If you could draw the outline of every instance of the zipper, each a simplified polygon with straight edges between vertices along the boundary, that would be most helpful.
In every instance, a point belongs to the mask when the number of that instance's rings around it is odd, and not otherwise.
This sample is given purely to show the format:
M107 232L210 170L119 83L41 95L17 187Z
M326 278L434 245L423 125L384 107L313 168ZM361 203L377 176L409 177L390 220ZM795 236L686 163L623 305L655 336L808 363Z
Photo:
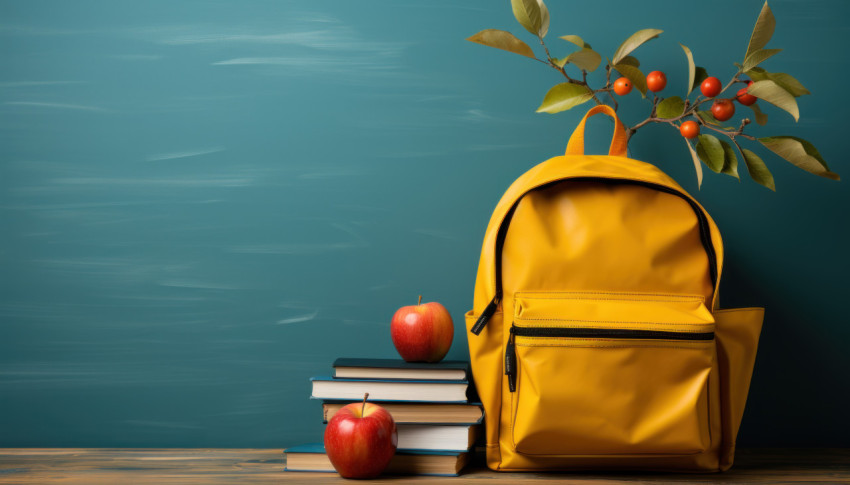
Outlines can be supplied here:
M501 299L501 295L497 294L486 307L476 322L472 327L470 331L475 335L479 335L489 320L496 311L499 303Z
M506 346L505 361L505 373L508 377L509 388L510 392L515 392L516 384L516 363L515 340L515 328L513 325L510 330L510 335Z
M622 329L557 327L520 327L512 326L510 334L522 337L602 338L631 339L678 340L702 341L714 339L714 332L692 332Z
M615 179L600 177L579 177L567 179L561 179L530 189L534 190L567 180L575 181L592 180L637 185L642 186L680 197L688 203L696 214L699 223L700 239L709 259L709 271L712 287L716 288L718 275L717 258L710 236L710 228L706 215L696 202L679 191L665 186L647 182L623 179ZM525 194L519 197L504 218L497 234L495 261L495 295L471 329L472 333L477 336L481 333L488 322L497 309L503 294L502 284L501 255L509 223L519 202Z
M692 332L622 329L588 328L538 327L519 327L512 325L510 329L510 333L505 352L505 374L507 375L510 392L515 392L516 386L516 371L517 363L515 337L589 338L635 339L648 340L710 341L715 338L715 332Z

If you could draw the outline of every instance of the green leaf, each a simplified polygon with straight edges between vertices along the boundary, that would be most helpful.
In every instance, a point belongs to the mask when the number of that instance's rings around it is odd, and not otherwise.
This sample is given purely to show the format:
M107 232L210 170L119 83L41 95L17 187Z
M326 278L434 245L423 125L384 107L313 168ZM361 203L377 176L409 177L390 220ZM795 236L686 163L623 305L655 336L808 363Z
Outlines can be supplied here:
M696 152L690 142L685 137L683 139L688 147L690 154L691 154L697 176L698 188L701 188L701 184L703 179L703 173L699 158Z
M771 80L763 80L755 82L748 87L747 92L752 95L764 100L786 111L794 117L795 121L799 120L799 109L795 98L787 91Z
M765 60L782 51L782 49L759 49L752 52L744 61L741 69L746 72L755 67Z
M638 89L642 96L645 98L647 89L646 78L639 68L624 64L617 64L612 67L623 76L630 80L634 87Z
M764 48L772 37L776 24L775 19L769 7L767 2L765 2L753 30L745 55L745 59L751 55L755 51Z
M638 59L632 56L628 55L621 59L619 63L621 65L628 65L636 68L640 67L640 63Z
M740 178L737 169L738 162L733 148L730 144L723 140L719 140L724 150L724 163L720 173L723 173L732 176L740 180Z
M767 148L784 159L790 162L796 166L813 174L834 180L840 180L839 175L830 171L828 166L815 147L807 141L793 136L778 136L772 137L759 138L758 141Z
M543 102L537 110L538 112L556 113L570 109L592 99L592 91L585 86L571 83L561 83L550 89L545 96Z
M656 108L656 114L658 118L669 119L679 117L684 113L685 105L683 99L678 96L672 96L661 101Z
M699 118L704 122L712 125L727 131L731 131L735 129L735 128L725 125L714 117L710 111L701 110L696 113Z
M542 37L546 34L541 34L543 27L543 12L545 6L541 9L542 1L536 0L511 0L512 9L515 17L520 24L529 32L536 36ZM546 9L546 27L548 31L548 9Z
M691 85L689 93L693 90L700 86L703 81L709 77L706 69L700 66L695 66L695 73L692 85Z
M582 38L576 35L566 35L559 37L562 39L572 43L581 48L589 47Z
M680 45L685 53L687 59L688 65L688 87L686 97L692 92L694 85L695 76L696 72L696 67L693 60L693 56L691 50L680 42L679 46Z
M621 44L614 54L613 60L613 64L619 64L622 59L638 47L644 43L659 36L664 31L657 29L643 29L633 34Z
M773 81L787 91L794 97L811 94L799 81L790 75L785 73L771 73L759 67L755 67L747 72L747 75L754 81L769 80Z
M761 111L759 105L755 103L749 106L753 111L755 116L755 120L758 125L763 126L767 123L768 116Z
M818 150L808 141L798 137L792 136L787 136L790 138L802 144L807 154L816 158L825 168L829 168L827 163L820 154Z
M747 149L741 149L741 150L748 172L753 180L775 192L776 190L773 176L761 158L753 152Z
M769 75L770 79L787 91L795 97L811 94L799 81L790 75L785 73L770 73Z
M550 15L548 9L543 0L537 0L539 4L541 13L541 26L540 30L539 35L542 38L547 35L550 23Z
M718 139L711 135L699 135L696 149L698 157L714 172L719 173L724 168L725 158L725 152L723 147Z
M510 33L505 31L494 29L488 29L480 32L466 39L466 40L483 45L507 51L528 57L533 59L536 58L532 50L527 44Z
M564 59L565 63L571 63L583 70L590 72L595 71L599 66L601 62L601 55L589 48L584 48L569 55Z

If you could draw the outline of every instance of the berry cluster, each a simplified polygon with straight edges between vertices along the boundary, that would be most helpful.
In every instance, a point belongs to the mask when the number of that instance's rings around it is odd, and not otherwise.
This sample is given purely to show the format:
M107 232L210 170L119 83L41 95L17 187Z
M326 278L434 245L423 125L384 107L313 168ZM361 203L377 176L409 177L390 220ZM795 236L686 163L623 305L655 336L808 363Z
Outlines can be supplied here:
M732 118L735 113L734 100L745 106L752 106L758 98L747 92L748 87L754 82L750 80L740 82L745 82L747 86L739 89L735 97L715 99L710 110L713 117L719 121L726 121ZM720 94L723 89L721 81L715 76L705 78L700 85L700 92L707 98L714 98ZM655 93L664 90L667 84L666 74L661 71L652 71L646 77L647 89ZM690 139L696 138L700 132L700 124L693 120L683 121L680 127L680 132L683 137ZM620 77L613 83L613 91L620 96L628 95L634 87L627 77Z

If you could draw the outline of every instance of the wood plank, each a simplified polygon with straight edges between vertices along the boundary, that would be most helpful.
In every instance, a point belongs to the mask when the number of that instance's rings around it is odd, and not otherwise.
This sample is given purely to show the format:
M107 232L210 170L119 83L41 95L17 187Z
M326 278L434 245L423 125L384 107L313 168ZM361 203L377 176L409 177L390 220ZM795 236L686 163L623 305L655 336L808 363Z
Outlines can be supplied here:
M115 484L119 483L152 484L170 483L177 484L203 483L208 484L266 484L286 482L331 483L347 483L335 474L323 473L285 472L282 450L276 449L0 449L0 484ZM735 468L723 474L536 473L497 473L480 467L471 467L462 477L464 481L486 480L490 483L535 483L552 480L574 484L665 483L850 483L850 449L762 449L739 451ZM419 484L457 482L457 478L413 477L382 477L377 483L397 482L401 479Z

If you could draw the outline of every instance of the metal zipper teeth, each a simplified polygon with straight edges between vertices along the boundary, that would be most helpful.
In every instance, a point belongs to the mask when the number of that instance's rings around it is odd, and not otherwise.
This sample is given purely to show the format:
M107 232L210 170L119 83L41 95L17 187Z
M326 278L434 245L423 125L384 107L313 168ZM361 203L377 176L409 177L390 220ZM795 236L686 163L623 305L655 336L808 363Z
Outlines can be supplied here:
M672 340L705 341L714 340L715 332L688 332L645 330L618 329L541 327L514 327L510 329L512 334L518 337L551 337L574 338L604 338L627 339Z

